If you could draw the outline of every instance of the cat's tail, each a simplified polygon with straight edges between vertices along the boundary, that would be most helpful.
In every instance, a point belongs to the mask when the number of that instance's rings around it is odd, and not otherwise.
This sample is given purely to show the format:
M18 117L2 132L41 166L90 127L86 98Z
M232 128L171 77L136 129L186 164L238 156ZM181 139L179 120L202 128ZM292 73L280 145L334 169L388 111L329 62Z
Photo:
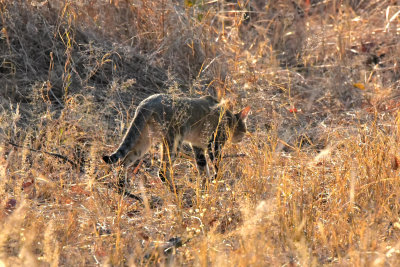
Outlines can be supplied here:
M108 156L110 155L104 155L102 158L104 162L106 162L108 164L112 164L113 162L111 156L112 155Z
M136 144L140 138L141 134L152 114L153 113L149 110L138 108L132 121L130 126L123 139L117 150L113 154L109 155L105 155L102 157L103 161L109 164L115 163L119 160L124 159L127 154L131 151Z

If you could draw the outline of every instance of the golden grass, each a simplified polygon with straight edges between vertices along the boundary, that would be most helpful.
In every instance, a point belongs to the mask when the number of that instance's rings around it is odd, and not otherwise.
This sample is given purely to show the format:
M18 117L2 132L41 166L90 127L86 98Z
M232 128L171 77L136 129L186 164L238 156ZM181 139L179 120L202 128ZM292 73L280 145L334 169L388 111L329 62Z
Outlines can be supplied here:
M0 71L3 87L0 96L0 266L92 266L96 265L141 266L165 265L226 266L396 266L400 264L399 174L400 168L399 140L400 122L398 110L399 64L398 28L400 7L393 1L269 1L239 2L219 1L96 1L0 1L2 28L0 42L2 61ZM101 160L101 156L115 148L132 118L136 104L147 95L160 91L188 95L213 93L223 95L234 103L235 110L250 104L253 109L248 121L249 133L240 145L227 144L219 178L202 191L193 159L182 154L174 166L174 179L183 188L175 196L157 178L157 148L152 149L137 174L127 171L131 191L144 195L143 204L122 196L107 186L107 182L116 182L121 174L120 167L109 168ZM82 166L82 171L47 154L31 152L28 147L65 155ZM8 139L27 148L15 148L8 144ZM156 197L163 202L153 207Z

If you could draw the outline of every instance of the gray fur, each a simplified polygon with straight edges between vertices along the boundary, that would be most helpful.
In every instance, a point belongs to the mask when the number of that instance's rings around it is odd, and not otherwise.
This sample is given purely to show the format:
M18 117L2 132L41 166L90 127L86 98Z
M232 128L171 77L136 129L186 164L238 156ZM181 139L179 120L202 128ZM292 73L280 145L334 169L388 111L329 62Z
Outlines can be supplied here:
M226 109L214 98L210 96L206 96L199 98L176 97L164 94L157 94L149 97L141 102L137 108L133 119L127 132L117 150L109 156L104 156L103 160L109 164L118 162L120 160L126 167L141 159L154 142L162 142L162 164L160 170L160 179L167 180L172 191L173 189L173 183L170 176L170 169L175 158L181 147L183 142L190 143L196 152L196 162L201 165L198 169L203 173L206 169L208 173L208 166L204 165L204 160L197 157L203 158L205 154L200 151L206 151L210 142L216 142L217 135L220 140L217 140L222 145L230 135L234 142L240 142L246 131L245 118L247 115L248 109L242 117L241 113L235 114ZM214 146L219 149L221 146Z

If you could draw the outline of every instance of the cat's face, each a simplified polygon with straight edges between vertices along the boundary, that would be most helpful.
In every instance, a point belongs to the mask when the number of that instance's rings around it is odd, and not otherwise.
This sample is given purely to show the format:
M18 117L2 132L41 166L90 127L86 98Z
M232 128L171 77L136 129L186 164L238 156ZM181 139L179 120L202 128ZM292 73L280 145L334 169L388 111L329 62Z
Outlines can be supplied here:
M232 137L232 141L233 143L237 143L241 141L245 135L247 131L246 122L247 117L250 111L250 107L248 106L242 110L238 113L234 115L234 127Z

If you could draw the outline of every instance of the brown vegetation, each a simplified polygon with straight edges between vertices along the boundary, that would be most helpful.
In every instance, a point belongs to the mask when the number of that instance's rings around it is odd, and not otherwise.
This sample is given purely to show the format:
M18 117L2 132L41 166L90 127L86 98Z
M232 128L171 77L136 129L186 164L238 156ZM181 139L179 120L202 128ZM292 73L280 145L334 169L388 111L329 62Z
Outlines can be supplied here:
M0 80L0 266L43 265L47 266L140 265L264 266L273 265L308 266L333 265L337 266L400 265L400 184L399 117L400 1L357 0L193 1L159 0L12 1L2 0L0 4ZM127 172L131 192L144 195L144 204L120 195L106 184L119 180L119 166L111 169L101 161L101 156L117 146L132 117L136 105L147 96L158 92L186 95L219 94L232 101L237 109L251 104L253 110L248 120L249 134L240 145L228 144L218 179L203 192L193 159L184 155L176 161L174 179L183 189L175 196L157 179L157 148L153 149L136 173ZM61 154L78 164L78 168L51 155L31 151L27 148ZM25 147L16 149L9 141Z

